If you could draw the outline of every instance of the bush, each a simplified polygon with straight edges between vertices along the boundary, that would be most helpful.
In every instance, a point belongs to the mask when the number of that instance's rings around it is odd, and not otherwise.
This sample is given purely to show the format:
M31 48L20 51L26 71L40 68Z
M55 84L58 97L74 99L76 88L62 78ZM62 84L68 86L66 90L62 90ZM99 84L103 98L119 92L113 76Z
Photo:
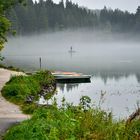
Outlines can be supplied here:
M51 85L55 84L54 78L51 74L50 72L46 71L42 71L30 76L17 76L11 77L11 79L6 84L2 90L2 94L5 98L14 103L17 104L21 105L21 106L24 111L24 112L28 113L29 110L29 113L33 112L33 110L35 107L34 102L39 98L39 94L44 87L44 86L49 87ZM25 101L26 103L28 97L32 97L32 103L28 105L29 104L25 104ZM25 106L27 105L27 107Z
M7 99L17 104L19 104L25 102L25 101L27 97L27 96L31 95L33 96L37 96L39 91L41 90L41 86L38 81L37 81L33 78L30 76L31 77L25 76L19 76L15 77L12 77L11 79L2 90L2 95Z
M125 123L125 121L120 121L116 122L112 119L112 115L100 110L101 109L90 109L86 110L86 111L81 108L81 103L79 106L65 105L68 107L62 108L58 108L51 106L53 107L47 108L48 109L42 107L38 109L34 112L33 117L29 120L22 122L21 124L10 129L6 135L5 134L4 140L37 140L126 140L130 139L131 140L136 139L140 131L139 129L139 125L135 126L137 122L133 122L126 130Z

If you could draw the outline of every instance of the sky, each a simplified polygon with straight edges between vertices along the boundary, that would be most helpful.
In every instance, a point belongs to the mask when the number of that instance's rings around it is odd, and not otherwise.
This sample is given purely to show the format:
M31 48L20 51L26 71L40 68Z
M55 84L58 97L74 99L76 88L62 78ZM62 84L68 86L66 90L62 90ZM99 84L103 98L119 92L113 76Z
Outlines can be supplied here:
M105 6L109 8L112 7L110 8L114 9L118 8L124 11L127 10L127 11L135 13L137 8L140 4L140 0L72 0L73 2L78 3L78 5L82 6L87 7L90 9L101 9ZM57 3L61 0L52 0L56 3Z

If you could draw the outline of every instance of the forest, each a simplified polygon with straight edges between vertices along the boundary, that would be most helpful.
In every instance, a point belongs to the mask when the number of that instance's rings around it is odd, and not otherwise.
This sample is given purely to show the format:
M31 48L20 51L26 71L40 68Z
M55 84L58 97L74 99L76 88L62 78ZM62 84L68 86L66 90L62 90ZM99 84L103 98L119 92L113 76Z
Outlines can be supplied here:
M127 11L122 11L118 9L113 10L106 7L100 10L91 10L85 7L81 7L69 0L66 0L65 4L63 0L62 0L57 4L55 3L51 0L41 0L38 2L34 2L31 0L26 0L26 5L24 5L18 4L11 8L6 14L7 18L11 21L12 21L12 25L11 29L16 30L17 34L22 34L37 33L41 32L62 30L67 29L71 29L88 28L94 30L105 30L111 32L132 32L139 33L140 31L140 7L136 8L136 13L131 13Z

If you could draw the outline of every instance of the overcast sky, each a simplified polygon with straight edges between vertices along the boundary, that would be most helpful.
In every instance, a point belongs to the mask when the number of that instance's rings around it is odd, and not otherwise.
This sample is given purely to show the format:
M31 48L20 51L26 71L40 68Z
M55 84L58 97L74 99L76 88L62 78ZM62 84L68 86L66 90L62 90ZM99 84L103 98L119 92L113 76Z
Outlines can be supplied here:
M87 7L91 9L101 9L105 6L110 7L113 9L118 8L122 10L127 10L131 12L136 12L137 7L138 7L139 4L140 6L140 0L71 0L76 3L77 3L81 6L83 6ZM52 0L57 3L61 0Z

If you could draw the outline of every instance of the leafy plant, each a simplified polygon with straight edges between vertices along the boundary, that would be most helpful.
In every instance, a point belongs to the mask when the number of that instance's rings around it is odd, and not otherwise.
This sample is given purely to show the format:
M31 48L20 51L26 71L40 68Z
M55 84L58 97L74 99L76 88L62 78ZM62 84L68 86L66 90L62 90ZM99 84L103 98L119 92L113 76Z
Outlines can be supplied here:
M17 76L11 77L11 79L6 84L3 88L2 91L2 95L7 99L12 102L21 106L22 110L26 113L33 113L37 106L35 105L37 100L38 100L39 96L40 92L41 94L42 89L46 88L46 89L51 87L49 86L55 86L55 81L53 76L47 71L42 71L30 76ZM49 92L49 98L53 95L53 91Z
M139 137L140 129L139 124L139 120L135 121L126 128L125 123L125 121L116 121L112 119L112 117L111 113L107 113L99 109L95 109L89 108L86 111L78 106L69 105L68 107L66 102L65 104L62 108L58 108L55 106L51 106L47 108L43 107L38 108L34 113L31 119L23 122L21 124L11 128L7 133L4 138L4 140L27 140L25 139L32 140L126 140L131 139L129 140L138 139ZM83 96L82 99L85 99ZM64 100L63 103L64 105Z
M5 41L6 43L7 41L6 35L7 33L10 29L11 23L7 18L5 15L7 9L11 8L12 6L18 3L21 3L25 0L11 0L5 1L7 0L1 0L0 3L0 51L3 49Z

